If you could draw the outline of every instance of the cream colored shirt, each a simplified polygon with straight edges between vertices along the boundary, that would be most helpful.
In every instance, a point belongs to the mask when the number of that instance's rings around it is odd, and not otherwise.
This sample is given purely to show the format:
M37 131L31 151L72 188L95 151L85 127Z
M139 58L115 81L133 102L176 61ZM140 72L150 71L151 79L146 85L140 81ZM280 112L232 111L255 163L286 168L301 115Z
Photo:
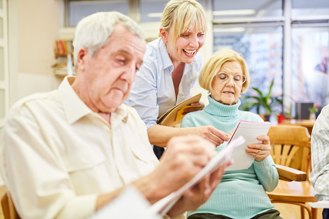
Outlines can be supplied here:
M111 115L111 126L96 113L92 112L80 99L70 85L74 82L74 78L65 78L57 90L48 93L36 94L23 99L16 103L8 114L3 132L0 138L0 144L1 162L0 169L5 182L10 191L17 209L22 218L44 219L49 218L85 218L93 214L95 210L96 199L99 194L111 192L128 184L153 171L159 162L153 152L147 137L146 127L134 109L123 104Z

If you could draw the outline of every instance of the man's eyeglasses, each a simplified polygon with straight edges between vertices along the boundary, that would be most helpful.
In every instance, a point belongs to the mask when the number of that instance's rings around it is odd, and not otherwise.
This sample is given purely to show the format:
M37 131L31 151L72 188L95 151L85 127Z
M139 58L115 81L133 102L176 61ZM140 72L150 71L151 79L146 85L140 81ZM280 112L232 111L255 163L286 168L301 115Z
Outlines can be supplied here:
M216 78L219 82L224 83L228 82L230 77L232 77L235 84L240 85L241 85L246 81L246 77L243 75L238 74L236 75L229 75L225 73L220 73L216 74Z

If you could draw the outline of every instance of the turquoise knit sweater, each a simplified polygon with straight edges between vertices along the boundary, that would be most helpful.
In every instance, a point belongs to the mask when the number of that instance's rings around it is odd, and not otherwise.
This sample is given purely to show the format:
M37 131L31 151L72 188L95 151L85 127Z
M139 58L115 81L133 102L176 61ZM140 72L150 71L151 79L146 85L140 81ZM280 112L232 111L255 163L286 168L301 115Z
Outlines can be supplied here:
M197 213L209 213L221 215L236 219L249 219L258 214L274 208L265 191L270 191L274 190L278 183L278 174L271 156L269 156L261 162L254 161L252 165L248 169L235 171L227 171L224 175L220 183L211 196L208 201L195 211L188 212L188 216ZM211 125L227 133L234 129L238 121L242 120L247 121L262 122L263 120L258 115L248 112L237 110L241 103L239 99L235 105L225 105L216 101L209 96L209 104L201 111L193 112L186 115L181 123L181 127L195 127L207 125ZM221 145L215 150L219 151L225 147L228 142L225 142Z

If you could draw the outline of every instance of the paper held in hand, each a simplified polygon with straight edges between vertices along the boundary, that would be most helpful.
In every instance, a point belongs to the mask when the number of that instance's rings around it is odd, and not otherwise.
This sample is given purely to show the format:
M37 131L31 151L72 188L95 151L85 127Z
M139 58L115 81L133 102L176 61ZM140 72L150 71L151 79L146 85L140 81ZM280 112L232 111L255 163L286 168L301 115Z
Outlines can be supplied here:
M227 163L230 159L234 150L245 142L245 140L243 137L239 137L231 142L229 146L226 147L215 155L201 171L187 183L179 189L160 200L154 204L149 208L150 214L152 214L156 212L162 215L166 214L171 208L180 198L186 190L194 186L208 174L212 173L214 171L219 167Z
M235 170L248 169L252 164L254 160L254 157L248 154L247 154L245 150L248 145L252 143L260 143L260 141L256 139L258 136L263 135L267 135L268 132L271 125L269 122L258 122L240 121L236 126L231 137L228 142L227 146L228 148L232 141L242 136L244 137L245 141L242 146L235 150L232 156L234 163L225 170Z

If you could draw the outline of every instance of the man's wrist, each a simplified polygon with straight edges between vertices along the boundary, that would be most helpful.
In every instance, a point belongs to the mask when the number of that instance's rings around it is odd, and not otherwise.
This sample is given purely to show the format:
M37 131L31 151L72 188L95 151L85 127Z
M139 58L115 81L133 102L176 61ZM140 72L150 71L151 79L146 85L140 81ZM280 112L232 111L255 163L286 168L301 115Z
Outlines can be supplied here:
M161 191L157 185L157 184L152 178L151 176L152 172L150 175L143 177L132 184L141 192L148 201L152 204L164 197L164 196L161 195L162 192Z

